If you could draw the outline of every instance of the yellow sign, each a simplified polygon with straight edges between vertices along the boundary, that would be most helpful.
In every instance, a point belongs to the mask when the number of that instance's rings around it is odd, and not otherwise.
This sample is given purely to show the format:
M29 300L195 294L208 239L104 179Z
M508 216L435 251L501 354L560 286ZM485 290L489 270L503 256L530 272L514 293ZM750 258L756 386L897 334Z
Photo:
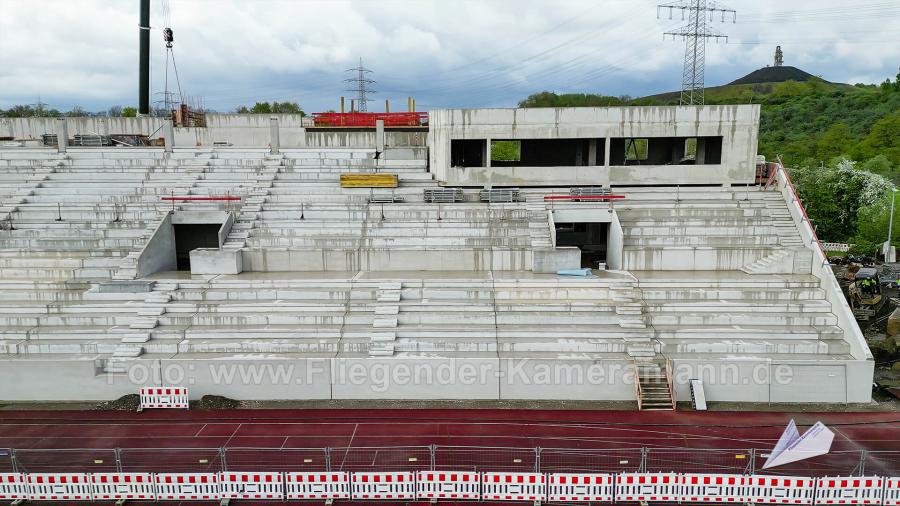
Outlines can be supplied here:
M394 188L398 187L398 178L397 174L377 173L368 174L364 173L345 173L340 175L340 186L343 188Z

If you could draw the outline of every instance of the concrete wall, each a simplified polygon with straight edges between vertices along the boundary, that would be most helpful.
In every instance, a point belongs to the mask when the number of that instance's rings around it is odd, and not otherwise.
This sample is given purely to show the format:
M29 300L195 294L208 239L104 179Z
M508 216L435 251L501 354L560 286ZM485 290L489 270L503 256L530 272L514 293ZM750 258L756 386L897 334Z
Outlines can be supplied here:
M168 213L151 236L140 253L137 262L137 277L144 277L159 271L168 271L177 269L176 248L174 230L172 223L172 214Z
M629 360L584 358L576 355L571 357L505 358L478 356L451 358L413 356L382 358L354 357L323 357L273 358L252 355L210 359L185 358L137 359L128 363L126 374L102 374L102 362L97 357L75 356L64 358L0 359L0 401L59 401L112 399L138 391L139 387L162 384L187 386L192 400L211 393L246 400L325 399L505 399L604 400L634 401L636 397L631 366ZM676 400L689 401L689 379L702 378L708 402L798 403L869 403L870 384L862 381L872 371L859 361L836 361L817 362L735 358L731 360L676 359L673 365ZM430 370L431 380L423 371ZM826 381L830 388L821 388Z
M609 269L614 270L621 270L623 266L624 234L621 224L615 211L613 211L609 227L607 247L607 258L606 262Z
M753 181L760 109L758 105L732 105L722 106L498 109L455 109L430 111L430 165L437 178L449 184L474 186L491 185L523 186L564 185L716 184L749 183ZM609 166L609 156L605 156L605 165L594 166L540 167L450 167L450 143L455 139L506 139L605 138L608 153L609 139L619 137L693 137L697 136L723 136L721 165L649 165Z
M281 148L302 147L375 147L375 131L334 131L306 130L300 116L289 114L208 114L206 128L174 128L174 147L212 146L216 142L225 142L237 147L267 147L270 143L270 117L278 117ZM80 117L66 119L69 137L79 134L130 134L147 135L154 139L163 137L163 118L150 117L138 118L112 118ZM0 118L0 137L11 136L20 140L39 140L43 134L55 134L57 118ZM426 146L428 132L387 131L385 135L386 146Z

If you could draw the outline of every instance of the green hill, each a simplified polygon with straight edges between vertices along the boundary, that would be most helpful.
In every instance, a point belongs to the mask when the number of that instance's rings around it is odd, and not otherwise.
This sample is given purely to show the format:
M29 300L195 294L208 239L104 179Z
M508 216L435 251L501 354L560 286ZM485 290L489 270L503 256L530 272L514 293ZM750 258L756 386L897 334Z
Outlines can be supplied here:
M814 165L844 155L861 162L863 167L900 183L900 83L889 80L879 86L830 83L817 78L812 78L804 82L792 81L773 83L737 84L709 88L705 91L706 103L711 105L761 103L759 153L771 159L780 154L787 166ZM667 93L638 98L583 94L560 94L541 92L530 96L521 102L519 107L557 107L635 105L678 105L680 93Z

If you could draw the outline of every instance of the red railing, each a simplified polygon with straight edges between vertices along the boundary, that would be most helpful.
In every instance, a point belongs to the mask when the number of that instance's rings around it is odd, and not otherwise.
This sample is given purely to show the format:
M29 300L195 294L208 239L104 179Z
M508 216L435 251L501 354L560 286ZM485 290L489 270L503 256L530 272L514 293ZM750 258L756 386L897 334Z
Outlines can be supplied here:
M240 201L242 197L236 196L181 196L179 197L174 196L170 197L162 197L162 201Z
M371 113L367 112L335 113L325 112L312 114L315 127L362 127L375 128L377 120L383 120L385 127L420 127L428 124L428 114L424 112Z
M561 200L573 201L590 200L605 200L624 199L626 195L588 195L584 196L568 195L546 195L542 198L546 201Z
M823 257L827 260L827 256L820 240L818 239L816 231L809 218L801 199L799 197L791 180L788 172L781 161L781 157L778 157L778 165L774 172L771 174L770 179L766 184L764 189L768 188L777 178L778 174L782 174L785 185L789 190L793 198L797 203L803 218L801 221L805 221L810 232Z

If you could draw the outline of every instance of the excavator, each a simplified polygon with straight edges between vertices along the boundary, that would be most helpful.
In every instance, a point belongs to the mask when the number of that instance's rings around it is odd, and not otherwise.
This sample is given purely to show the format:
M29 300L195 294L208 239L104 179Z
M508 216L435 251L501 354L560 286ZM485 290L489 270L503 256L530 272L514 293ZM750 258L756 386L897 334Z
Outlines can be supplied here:
M884 305L887 299L883 294L879 276L877 270L871 266L865 268L861 268L855 273L853 282L849 286L848 290L849 294L849 303L856 319L860 321L867 321L876 314Z

